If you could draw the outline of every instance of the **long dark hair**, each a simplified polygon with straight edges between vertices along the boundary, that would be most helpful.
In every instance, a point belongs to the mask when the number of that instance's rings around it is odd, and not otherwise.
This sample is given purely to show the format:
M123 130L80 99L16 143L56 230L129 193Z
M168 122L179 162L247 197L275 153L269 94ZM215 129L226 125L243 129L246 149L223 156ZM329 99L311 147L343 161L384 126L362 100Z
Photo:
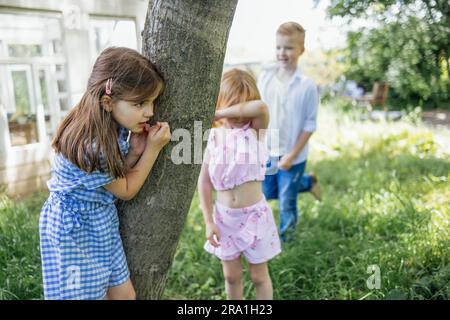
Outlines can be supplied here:
M118 145L118 124L113 118L111 112L107 112L101 105L101 98L105 95L106 83L108 79L112 79L112 92L110 96L113 102L120 100L125 100L137 103L142 102L145 98L159 94L163 86L163 77L152 62L136 51L125 47L110 47L101 52L94 65L88 83L86 91L79 102L70 112L61 123L52 142L52 147L81 169L89 173L95 170L103 171L107 170L115 178L124 176L127 169ZM100 152L104 157L106 164L106 169L100 165Z

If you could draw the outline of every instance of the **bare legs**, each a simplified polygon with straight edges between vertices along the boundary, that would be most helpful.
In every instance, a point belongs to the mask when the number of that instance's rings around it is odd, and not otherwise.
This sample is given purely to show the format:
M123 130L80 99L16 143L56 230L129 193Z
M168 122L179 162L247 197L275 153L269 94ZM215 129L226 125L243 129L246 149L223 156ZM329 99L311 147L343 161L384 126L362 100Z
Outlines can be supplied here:
M250 274L251 279L255 287L256 291L256 300L273 300L273 291L271 279L269 273L268 266L267 262L258 264L249 264Z
M227 296L229 300L239 300L243 299L243 286L242 282L243 274L243 268L240 257L234 260L222 261ZM253 264L249 263L250 278L254 285L256 290L256 300L269 300L273 299L273 292L271 279L269 274L267 262L257 264Z
M222 261L224 277L225 279L225 287L227 294L227 298L230 300L243 300L243 286L242 284L243 270L240 257L236 259L227 261Z

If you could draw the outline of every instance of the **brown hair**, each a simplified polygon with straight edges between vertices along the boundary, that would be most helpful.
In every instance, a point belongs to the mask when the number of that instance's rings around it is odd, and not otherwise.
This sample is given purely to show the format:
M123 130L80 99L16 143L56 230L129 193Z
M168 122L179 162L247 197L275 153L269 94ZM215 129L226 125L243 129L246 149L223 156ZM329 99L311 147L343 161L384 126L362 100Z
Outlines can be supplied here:
M89 173L95 170L103 171L107 170L115 178L124 176L127 169L124 158L120 151L118 144L118 130L119 126L112 116L111 112L107 112L101 105L101 98L105 95L106 83L108 79L112 79L112 92L110 96L113 102L120 100L125 100L137 103L142 101L150 95L158 95L163 87L163 80L162 76L153 63L135 50L123 47L110 47L101 52L94 65L88 81L87 88L79 103L73 108L60 125L52 142L52 147L81 169ZM106 168L100 162L100 153L102 154L106 163Z
M295 22L288 22L281 24L278 28L276 34L285 35L290 36L296 34L299 38L300 44L303 48L304 46L305 36L306 30L299 24Z
M233 105L248 101L261 99L260 94L255 79L249 72L239 69L234 68L224 73L222 77L218 98L216 106L216 110L226 108ZM215 127L219 126L223 123L217 121L212 125Z

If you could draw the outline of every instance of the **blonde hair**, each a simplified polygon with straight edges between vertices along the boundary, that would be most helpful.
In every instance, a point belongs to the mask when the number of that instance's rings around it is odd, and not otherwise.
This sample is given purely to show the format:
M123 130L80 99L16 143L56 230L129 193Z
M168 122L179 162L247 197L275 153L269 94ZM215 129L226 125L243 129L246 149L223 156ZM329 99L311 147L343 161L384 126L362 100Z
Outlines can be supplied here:
M216 110L225 108L244 102L254 100L260 100L261 97L254 78L249 72L239 69L234 68L224 73L222 77L218 98L216 106ZM221 125L221 122L215 122L214 125L216 127Z
M288 22L281 24L278 28L276 34L291 36L292 35L298 35L300 43L301 46L304 47L305 36L306 30L299 24L295 22Z

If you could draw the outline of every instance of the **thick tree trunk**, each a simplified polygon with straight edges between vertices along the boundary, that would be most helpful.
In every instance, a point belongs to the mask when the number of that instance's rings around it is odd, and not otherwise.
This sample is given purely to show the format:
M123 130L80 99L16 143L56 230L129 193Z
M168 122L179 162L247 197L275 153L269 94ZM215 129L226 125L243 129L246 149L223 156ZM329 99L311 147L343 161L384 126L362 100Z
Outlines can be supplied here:
M139 299L158 299L162 296L168 271L171 265L195 189L200 168L198 151L196 164L194 161L194 147L198 150L203 151L202 138L198 135L194 137L194 121L202 121L202 131L209 129L213 118L229 31L235 11L237 0L210 1L204 0L150 0L143 36L143 54L151 59L161 71L165 79L165 89L156 107L156 119L169 122L173 133L178 128L184 128L190 131L192 142L190 164L174 164L171 159L172 148L178 143L172 142L164 148L143 187L133 201L119 203L119 215L121 222L121 233L131 273L131 278ZM194 138L200 145L195 146Z

